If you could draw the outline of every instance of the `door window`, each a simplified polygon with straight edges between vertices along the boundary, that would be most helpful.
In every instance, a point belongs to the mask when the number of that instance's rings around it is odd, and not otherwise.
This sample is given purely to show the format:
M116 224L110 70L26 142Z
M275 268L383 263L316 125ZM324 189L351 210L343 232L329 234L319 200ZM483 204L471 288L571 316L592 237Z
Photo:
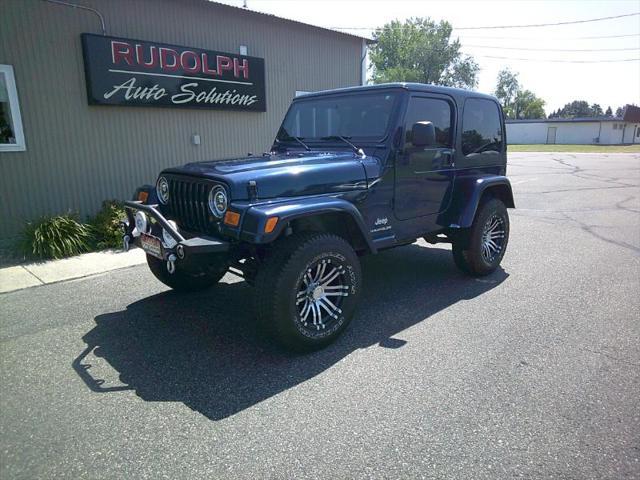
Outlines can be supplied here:
M434 125L436 134L436 147L451 147L452 125L452 111L449 102L440 99L419 97L411 97L407 112L405 123L406 133L405 137L407 146L411 146L411 140L412 128L415 123L425 121L429 121Z
M500 116L500 112L496 103L490 100L482 99L468 99L465 103L463 117L462 146L462 151L464 155L471 155L490 152L502 152L503 137Z

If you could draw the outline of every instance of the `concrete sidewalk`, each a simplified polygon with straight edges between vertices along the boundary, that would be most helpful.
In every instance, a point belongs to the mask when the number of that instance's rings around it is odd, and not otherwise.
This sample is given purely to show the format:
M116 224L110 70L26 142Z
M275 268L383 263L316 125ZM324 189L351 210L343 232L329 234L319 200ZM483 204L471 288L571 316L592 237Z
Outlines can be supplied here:
M0 293L4 293L31 287L67 280L84 277L134 265L142 264L146 262L144 251L135 247L127 253L116 250L110 250L88 253L71 258L12 266L0 269Z

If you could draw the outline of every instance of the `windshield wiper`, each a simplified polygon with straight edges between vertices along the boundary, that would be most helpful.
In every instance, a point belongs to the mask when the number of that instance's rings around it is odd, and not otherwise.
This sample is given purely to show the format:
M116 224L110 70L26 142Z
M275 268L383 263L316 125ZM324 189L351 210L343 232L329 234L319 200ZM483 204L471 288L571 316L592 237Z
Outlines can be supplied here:
M303 137L299 137L290 135L286 135L288 136L283 139L285 141L292 139L296 141L301 145L308 151L310 151L311 150L309 146L305 143L302 140ZM276 140L281 141L280 139L278 139Z
M348 140L352 137L347 137L339 135L333 135L329 136L321 137L322 140L333 140L338 139L351 146L356 153L364 158L365 154L362 149L351 142Z

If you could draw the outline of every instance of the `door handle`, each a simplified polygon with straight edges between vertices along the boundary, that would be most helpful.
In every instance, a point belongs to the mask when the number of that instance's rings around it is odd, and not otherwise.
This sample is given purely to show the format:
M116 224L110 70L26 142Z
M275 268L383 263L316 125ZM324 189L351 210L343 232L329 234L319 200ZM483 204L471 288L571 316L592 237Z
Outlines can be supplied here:
M443 149L441 152L442 156L446 158L446 162L443 162L443 166L449 166L453 167L454 165L455 151L454 149Z

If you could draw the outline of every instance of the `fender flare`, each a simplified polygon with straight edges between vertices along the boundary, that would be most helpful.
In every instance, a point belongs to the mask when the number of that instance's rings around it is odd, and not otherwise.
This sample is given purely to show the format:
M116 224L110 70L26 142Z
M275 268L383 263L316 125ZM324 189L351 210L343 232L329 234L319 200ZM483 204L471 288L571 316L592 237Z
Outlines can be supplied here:
M376 253L377 249L368 234L362 215L353 203L337 197L313 197L309 198L293 198L288 201L275 203L251 206L244 212L240 239L253 243L263 244L272 242L278 237L292 220L329 213L340 213L347 214L354 222L365 241L371 253ZM269 233L265 233L266 220L272 217L278 217L275 229Z
M462 178L456 188L460 197L457 204L461 206L459 215L452 217L452 223L456 224L461 228L467 228L471 226L475 217L476 211L485 192L490 191L495 192L495 196L501 200L507 208L515 208L515 204L511 184L509 180L506 176L497 176Z

